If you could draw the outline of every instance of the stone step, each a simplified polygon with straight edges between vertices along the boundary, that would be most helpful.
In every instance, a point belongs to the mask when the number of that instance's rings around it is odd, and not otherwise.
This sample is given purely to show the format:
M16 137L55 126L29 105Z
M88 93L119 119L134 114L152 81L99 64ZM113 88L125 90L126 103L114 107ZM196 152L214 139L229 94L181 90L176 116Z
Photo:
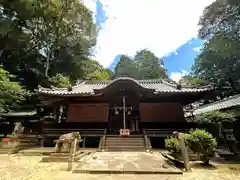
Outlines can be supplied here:
M51 156L58 157L65 157L69 156L69 153L51 153Z
M13 150L11 149L5 149L7 148L4 149L0 148L0 154L7 154L11 152Z
M144 143L144 141L121 141L115 140L117 141L112 141L106 140L105 143L113 143L117 144L126 143L131 143L135 144L140 143Z
M51 153L50 156L46 157L44 157L42 158L42 162L68 162L69 158L69 155L71 154L67 153Z
M145 146L108 146L106 147L105 148L105 149L112 148L118 148L116 149L123 148L135 148L136 149L145 148Z
M122 147L126 146L139 147L145 147L145 145L143 144L134 145L132 144L106 144L106 147Z
M106 138L105 145L104 147L105 151L145 151L145 141L143 136L142 135L134 136L130 135L132 136L125 137L119 136L107 136Z
M143 147L132 147L128 146L130 147L108 147L107 146L106 151L145 151L145 148Z
M105 142L114 143L144 143L144 141L116 141L118 140L114 141L110 141L106 140Z
M9 141L9 143L34 143L32 142L37 143L41 142L40 141L34 140L19 140L17 141Z
M125 144L129 144L136 145L142 144L140 145L144 144L142 145L146 144L143 142L106 142L104 143L108 145L109 144L121 145Z
M38 144L36 143L21 143L15 146L16 147L29 147L36 146Z
M53 156L48 156L50 157L43 157L41 161L42 162L68 162L69 161L69 157L68 156L66 157L61 157L55 156L57 157Z
M116 138L108 137L105 139L117 140L130 141L131 140L132 141L136 141L143 140L143 137L139 138L120 138L122 137Z
M111 139L107 138L106 137L106 141L114 141L127 142L125 141L130 142L144 142L144 139L143 138L139 139L115 139L109 138Z

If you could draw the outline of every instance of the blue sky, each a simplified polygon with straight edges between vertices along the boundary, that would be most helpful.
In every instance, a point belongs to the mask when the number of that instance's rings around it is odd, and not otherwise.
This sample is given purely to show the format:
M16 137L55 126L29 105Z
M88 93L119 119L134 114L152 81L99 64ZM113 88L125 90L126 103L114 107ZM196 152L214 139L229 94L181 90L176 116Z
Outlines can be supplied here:
M121 54L132 56L138 51L145 48L150 50L155 53L158 57L163 57L164 59L165 66L168 70L169 75L172 79L177 81L190 70L191 66L203 43L200 39L197 38L198 24L199 19L205 7L213 2L213 0L180 0L182 1L172 0L165 1L159 0L83 0L85 4L93 13L96 24L100 27L95 54L95 59L101 63L105 67L109 67L113 69L119 58L117 57Z

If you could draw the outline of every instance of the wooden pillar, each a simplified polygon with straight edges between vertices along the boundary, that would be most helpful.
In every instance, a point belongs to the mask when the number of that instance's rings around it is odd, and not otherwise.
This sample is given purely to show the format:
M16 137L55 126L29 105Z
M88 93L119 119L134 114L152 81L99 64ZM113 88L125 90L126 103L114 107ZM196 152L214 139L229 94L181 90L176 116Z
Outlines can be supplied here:
M139 132L139 119L137 118L135 118L136 122L136 131Z
M44 137L42 137L40 141L40 145L42 149L44 146Z
M53 111L54 120L57 121L57 106L55 105L54 104Z
M83 140L83 146L81 147L85 148L86 137L84 137Z
M63 106L61 104L58 109L59 109L57 120L59 124L60 123L62 118L63 110Z

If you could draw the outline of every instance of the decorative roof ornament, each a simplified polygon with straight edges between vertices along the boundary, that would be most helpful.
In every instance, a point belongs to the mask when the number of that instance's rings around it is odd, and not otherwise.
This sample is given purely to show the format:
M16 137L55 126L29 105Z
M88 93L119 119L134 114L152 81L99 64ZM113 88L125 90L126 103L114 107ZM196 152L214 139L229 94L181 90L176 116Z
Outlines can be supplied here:
M182 88L182 85L181 84L177 84L176 88L179 90L183 89Z

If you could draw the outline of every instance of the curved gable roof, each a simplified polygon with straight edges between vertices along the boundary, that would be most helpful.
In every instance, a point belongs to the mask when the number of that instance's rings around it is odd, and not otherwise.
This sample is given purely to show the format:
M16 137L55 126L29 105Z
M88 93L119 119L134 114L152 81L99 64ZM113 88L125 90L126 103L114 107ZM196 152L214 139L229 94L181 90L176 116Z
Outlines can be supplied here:
M38 92L41 94L51 95L58 96L74 96L93 95L99 93L97 92L102 92L110 87L117 85L117 84L122 82L129 83L141 89L154 92L155 94L163 92L177 92L175 93L182 92L202 92L211 90L212 88L208 86L200 87L198 87L182 86L181 89L178 89L176 84L169 83L161 79L147 80L137 80L130 78L126 77L122 77L114 80L105 80L101 81L97 80L92 80L80 81L70 90L67 88L47 88L39 87Z

